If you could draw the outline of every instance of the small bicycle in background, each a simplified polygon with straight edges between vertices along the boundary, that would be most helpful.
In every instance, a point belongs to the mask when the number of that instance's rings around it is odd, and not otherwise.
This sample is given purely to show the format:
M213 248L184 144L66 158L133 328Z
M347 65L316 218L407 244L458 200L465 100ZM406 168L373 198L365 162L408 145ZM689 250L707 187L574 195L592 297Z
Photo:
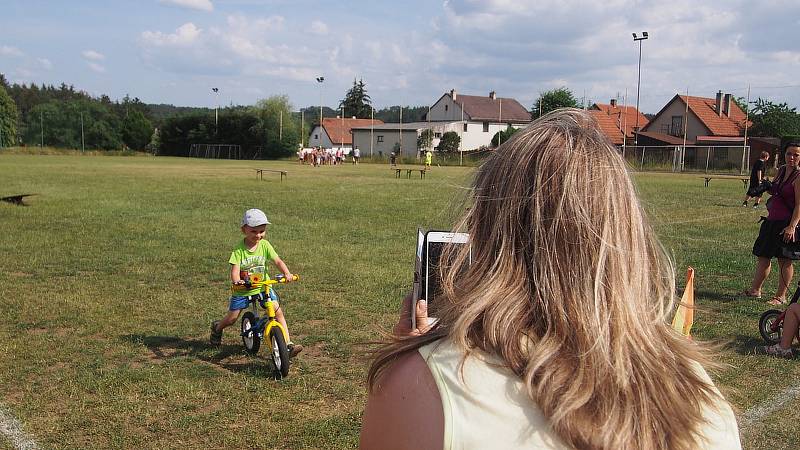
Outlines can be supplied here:
M786 312L786 310L771 309L762 314L759 321L759 330L762 337L767 344L772 345L777 344L781 340L783 323ZM799 284L790 301L786 306L796 303L800 297L800 284Z
M287 346L288 334L284 328L276 319L274 300L270 297L269 288L274 284L288 282L283 275L278 275L274 278L262 281L247 281L243 284L232 285L233 292L258 288L263 288L265 294L262 300L250 299L251 310L244 313L241 320L241 336L245 349L249 354L254 355L259 351L262 339L268 336L271 346L271 358L275 368L275 378L279 379L288 376L290 363L289 350ZM266 315L262 317L259 316L259 306L266 311ZM293 281L299 280L299 276L293 274Z

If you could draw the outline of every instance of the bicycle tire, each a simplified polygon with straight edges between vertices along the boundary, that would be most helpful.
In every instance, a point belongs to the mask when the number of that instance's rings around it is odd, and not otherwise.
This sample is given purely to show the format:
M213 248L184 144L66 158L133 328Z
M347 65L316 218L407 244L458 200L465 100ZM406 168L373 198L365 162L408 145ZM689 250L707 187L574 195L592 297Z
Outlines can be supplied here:
M289 352L282 330L276 326L270 330L269 336L271 345L272 359L275 369L275 376L278 380L288 376L290 363Z
M249 311L244 313L241 322L242 341L247 353L254 355L259 351L261 343L261 337L254 328L254 327L257 322L257 317L251 312Z
M779 310L774 309L766 311L762 314L759 320L759 331L766 344L773 345L780 341L782 334L782 321L778 326L776 331L772 331L771 327L783 312Z

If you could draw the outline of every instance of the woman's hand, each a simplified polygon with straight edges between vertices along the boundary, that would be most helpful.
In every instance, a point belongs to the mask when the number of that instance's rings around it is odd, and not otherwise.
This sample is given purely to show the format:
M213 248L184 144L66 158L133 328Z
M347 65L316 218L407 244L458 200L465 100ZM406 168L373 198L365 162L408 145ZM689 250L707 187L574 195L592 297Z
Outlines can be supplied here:
M791 226L791 223L790 225L784 228L781 233L783 237L784 242L789 243L790 243L794 242L796 238L795 233L796 235L796 227Z
M415 309L416 328L412 329L411 310L413 302L412 299L412 293L408 293L403 300L400 317L392 332L397 336L417 336L423 334L429 330L430 326L427 313L427 304L426 300L420 300L416 302Z

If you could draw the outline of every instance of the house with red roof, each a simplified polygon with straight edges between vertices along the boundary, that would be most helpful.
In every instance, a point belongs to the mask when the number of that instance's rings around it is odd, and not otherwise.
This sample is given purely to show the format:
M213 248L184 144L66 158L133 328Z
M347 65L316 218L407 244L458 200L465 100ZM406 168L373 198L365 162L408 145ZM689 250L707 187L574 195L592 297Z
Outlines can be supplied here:
M639 134L639 146L654 146L686 145L685 165L700 168L708 166L706 170L715 169L730 169L735 168L746 169L747 161L757 159L757 152L750 151L748 156L745 144L745 128L751 126L752 122L748 121L745 112L734 102L731 94L719 91L714 98L690 96L677 94L665 105Z
M335 117L337 118L323 118L322 126L316 125L312 130L309 136L308 145L312 147L335 148L341 148L352 149L353 142L352 129L359 127L368 127L383 124L383 121L378 119L364 119Z
M634 139L634 131L638 124L640 130L650 122L645 115L638 111L636 107L630 106L626 106L620 107L617 103L616 99L611 99L609 104L595 103L587 110L595 119L606 136L616 145L621 145L626 141L631 145Z
M742 145L744 141L744 132L746 115L732 99L732 94L723 94L721 90L714 98L710 98L680 95L675 95L642 130L641 134L656 140L664 135L683 139L685 134L687 144L705 144L714 145L735 144ZM642 140L640 136L640 145Z

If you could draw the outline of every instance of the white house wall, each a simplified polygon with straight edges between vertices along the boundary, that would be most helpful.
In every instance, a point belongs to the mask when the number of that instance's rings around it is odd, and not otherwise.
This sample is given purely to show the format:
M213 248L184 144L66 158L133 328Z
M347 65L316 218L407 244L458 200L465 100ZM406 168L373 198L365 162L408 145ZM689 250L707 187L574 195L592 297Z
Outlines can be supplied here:
M353 140L354 146L358 147L362 156L379 156L388 157L395 148L395 145L400 143L400 129L388 130L374 130L371 140L370 130L358 129L353 129ZM403 129L402 134L402 147L401 152L403 156L415 156L417 151L417 141L418 133L416 129Z
M445 95L435 104L431 108L429 115L430 121L459 121L463 119L467 119L467 117L462 117L461 109L461 105L454 102L449 95ZM456 100L458 97L456 94Z
M333 148L334 146L326 131L320 126L315 126L312 130L309 136L308 143L308 147L317 147L321 145L324 148Z

